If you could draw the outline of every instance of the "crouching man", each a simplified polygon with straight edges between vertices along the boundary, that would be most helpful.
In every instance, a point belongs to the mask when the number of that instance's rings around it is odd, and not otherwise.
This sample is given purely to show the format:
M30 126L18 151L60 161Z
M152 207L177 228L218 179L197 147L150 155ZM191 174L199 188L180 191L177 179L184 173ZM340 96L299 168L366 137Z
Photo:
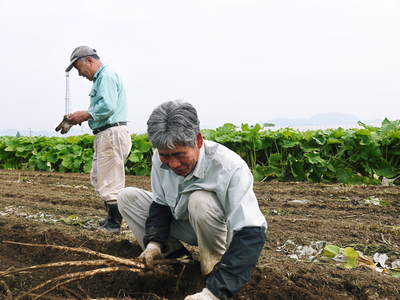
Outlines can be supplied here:
M185 252L180 240L192 245L198 245L200 258L201 272L206 276L206 286L201 292L187 296L185 300L204 300L225 299L234 295L248 282L255 267L266 239L267 223L259 208L253 189L253 178L250 170L244 161L237 154L220 144L204 140L201 134L196 110L191 104L178 101L170 101L162 104L153 111L147 123L149 139L155 149L152 161L151 181L152 192L130 187L123 189L118 195L118 208L141 246L144 250L140 256L146 263L148 267L152 267L154 259Z

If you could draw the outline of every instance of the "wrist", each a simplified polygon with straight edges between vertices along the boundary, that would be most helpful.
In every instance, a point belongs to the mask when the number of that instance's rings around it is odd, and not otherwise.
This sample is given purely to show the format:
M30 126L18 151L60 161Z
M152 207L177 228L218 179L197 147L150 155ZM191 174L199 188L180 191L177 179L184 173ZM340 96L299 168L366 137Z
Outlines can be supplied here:
M93 119L92 115L87 111L86 112L86 120Z
M157 242L153 241L151 241L147 244L146 249L160 249L161 251L161 244Z

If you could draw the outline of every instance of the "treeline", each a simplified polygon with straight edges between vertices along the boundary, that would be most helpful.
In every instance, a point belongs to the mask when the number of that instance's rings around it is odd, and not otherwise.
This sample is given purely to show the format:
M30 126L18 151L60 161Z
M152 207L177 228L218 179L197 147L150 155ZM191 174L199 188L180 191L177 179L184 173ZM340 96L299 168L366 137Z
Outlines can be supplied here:
M359 183L373 184L381 182L381 178L393 178L400 175L400 121L390 121L385 119L380 127L370 126L359 122L361 128L347 129L339 128L335 129L300 131L290 128L272 130L258 124L251 126L244 124L240 127L230 124L226 124L214 130L203 130L203 134L206 139L213 140L222 144L236 152L247 162L253 173L256 180L268 180L324 182ZM21 169L62 172L90 172L93 153L93 136L86 135L67 137L0 137L0 168L7 169ZM132 134L132 140L133 146L126 166L127 174L142 175L150 175L152 149L146 134L138 135Z

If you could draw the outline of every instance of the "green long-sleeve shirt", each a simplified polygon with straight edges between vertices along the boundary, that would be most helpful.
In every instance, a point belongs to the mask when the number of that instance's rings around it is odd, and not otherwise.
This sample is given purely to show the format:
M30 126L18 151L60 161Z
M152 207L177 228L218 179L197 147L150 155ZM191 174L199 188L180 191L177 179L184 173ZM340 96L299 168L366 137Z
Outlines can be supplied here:
M107 66L102 66L98 69L93 78L93 86L89 95L90 97L90 105L88 111L93 118L88 120L89 127L93 130L100 127L122 121L127 121L127 98L123 84L119 76Z

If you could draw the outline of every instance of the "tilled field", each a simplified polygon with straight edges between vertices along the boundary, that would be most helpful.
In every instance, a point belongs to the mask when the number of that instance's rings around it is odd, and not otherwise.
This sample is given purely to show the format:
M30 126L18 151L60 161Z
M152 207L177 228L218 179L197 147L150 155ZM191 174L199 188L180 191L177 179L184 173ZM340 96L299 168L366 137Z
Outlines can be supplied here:
M0 280L0 299L16 299L38 284L51 280L46 287L32 291L19 299L33 299L47 289L53 289L38 299L182 299L187 295L198 291L204 286L204 280L199 274L199 263L166 265L161 265L152 271L132 270L109 261L100 266L78 266L66 265L26 271L7 275L1 272L48 263L71 261L92 261L100 259L89 253L77 253L66 249L10 244L3 241L54 245L88 249L122 258L133 258L140 254L140 248L124 223L122 234L116 235L102 233L95 230L98 223L105 215L103 204L92 191L88 174L72 174L0 170ZM314 249L323 242L343 247L350 246L370 257L377 253L387 253L390 262L400 258L400 204L399 187L323 184L263 182L255 184L256 195L269 224L268 240L251 280L234 299L400 299L400 279L365 267L347 269L340 263L319 255L314 258L304 249ZM117 269L67 283L69 274L107 267ZM127 176L127 185L150 189L150 181L148 177ZM196 258L196 248L191 248L193 253ZM63 279L53 280L63 275Z

